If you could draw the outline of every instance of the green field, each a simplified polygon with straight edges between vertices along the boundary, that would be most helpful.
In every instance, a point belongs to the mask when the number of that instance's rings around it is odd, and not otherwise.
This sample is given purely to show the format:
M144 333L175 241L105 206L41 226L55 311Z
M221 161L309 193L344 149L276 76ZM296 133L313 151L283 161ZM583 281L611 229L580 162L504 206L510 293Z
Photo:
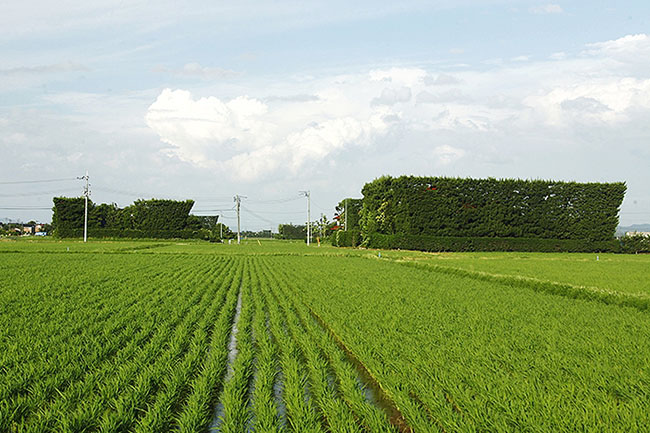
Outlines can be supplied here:
M307 246L303 243L249 240L238 246L191 241L148 241L62 242L46 240L0 242L0 432L81 431L368 432L650 431L650 256L577 254L469 253L436 254Z

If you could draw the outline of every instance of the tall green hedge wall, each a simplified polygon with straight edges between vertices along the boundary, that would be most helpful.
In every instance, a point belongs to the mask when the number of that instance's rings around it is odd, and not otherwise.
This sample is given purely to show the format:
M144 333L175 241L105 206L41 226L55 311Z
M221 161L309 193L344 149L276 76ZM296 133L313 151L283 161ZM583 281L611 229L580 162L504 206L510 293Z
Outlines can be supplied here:
M557 239L583 239L593 241L612 240L618 223L618 214L626 189L625 183L586 183L509 179L471 179L463 178L402 176L396 178L385 176L366 184L362 190L364 196L361 217L361 227L365 239L374 233L386 234L468 237L536 238Z
M149 238L192 237L190 233L205 229L204 219L189 214L194 202L193 200L178 201L170 200L152 199L150 200L137 200L131 205L121 209L115 204L103 204L97 205L89 200L88 209L88 228L91 235L103 237L145 237ZM60 237L77 237L82 232L84 223L84 197L75 198L55 197L54 202L52 223L54 234Z

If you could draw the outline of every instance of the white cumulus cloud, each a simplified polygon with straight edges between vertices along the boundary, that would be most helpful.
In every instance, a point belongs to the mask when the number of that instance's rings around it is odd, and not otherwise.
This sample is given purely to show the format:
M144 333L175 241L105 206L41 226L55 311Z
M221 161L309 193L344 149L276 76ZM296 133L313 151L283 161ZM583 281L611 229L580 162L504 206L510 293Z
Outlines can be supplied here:
M556 4L546 4L539 6L533 7L529 10L535 14L560 14L564 12L563 8L560 5Z
M268 139L269 125L265 124L262 117L267 111L267 106L257 99L241 96L225 102L215 97L207 97L194 99L189 91L165 89L149 108L146 117L146 124L157 133L163 142L170 145L167 151L184 161L203 166L213 166L219 154L230 154L261 146Z
M410 101L411 97L411 88L404 86L396 88L384 88L380 96L372 100L372 105L393 105L399 103L404 103Z
M349 146L367 145L376 136L385 132L388 127L389 110L381 107L367 109L363 112L356 111L356 116L346 115L337 108L339 104L316 104L320 99L297 100L291 104L280 104L275 111L269 111L269 107L258 99L242 96L226 101L213 97L194 98L189 91L164 89L149 109L146 116L147 125L157 133L163 142L169 145L165 150L167 154L200 167L222 169L238 179L254 180L277 171L297 173L306 166L320 161Z
M426 155L416 163L430 162L449 168L462 164L507 164L514 158L528 159L539 144L552 136L556 143L570 142L579 131L599 131L600 137L622 131L631 136L644 134L638 121L650 114L650 56L644 56L648 37L644 35L631 35L619 39L591 44L577 55L555 55L548 59L509 63L486 69L462 67L439 70L420 67L394 67L333 76L291 78L285 81L250 89L249 96L241 95L241 89L233 86L223 94L238 95L229 99L213 96L198 97L188 90L163 90L146 114L147 125L167 144L165 152L194 166L216 169L239 180L252 180L303 176L335 163L368 155L366 149L375 149L391 164L413 155ZM202 90L206 95L217 95L219 87Z

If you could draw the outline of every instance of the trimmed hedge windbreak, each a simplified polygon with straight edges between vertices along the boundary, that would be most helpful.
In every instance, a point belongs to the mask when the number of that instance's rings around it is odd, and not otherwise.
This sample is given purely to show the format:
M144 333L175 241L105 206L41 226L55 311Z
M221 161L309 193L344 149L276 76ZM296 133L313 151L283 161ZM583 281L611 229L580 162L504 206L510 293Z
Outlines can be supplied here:
M349 230L350 231L339 230L334 233L331 237L332 245L339 247L355 247L360 246L362 242L361 233L359 229Z
M97 228L89 228L88 232L88 236L94 238L101 238L105 239L114 238L143 239L200 239L209 240L211 234L209 230L204 229L194 230L190 229L176 230L149 230L125 229ZM83 228L77 229L59 230L56 234L57 237L64 238L74 238L83 237Z
M106 238L208 238L211 231L202 229L200 220L188 214L194 204L193 200L180 201L157 199L149 200L137 200L131 205L121 209L114 204L96 204L89 200L88 205L88 232L90 236ZM54 234L62 238L83 236L84 216L84 198L80 197L74 198L54 197L54 203L52 223Z
M596 241L573 239L546 239L524 238L467 237L446 237L419 235L409 235L403 234L387 235L372 233L366 239L366 246L370 248L387 249L405 249L432 252L467 252L476 251L480 252L499 251L526 252L621 252L621 246L619 240Z
M626 189L625 183L586 183L504 179L465 179L461 178L404 176L396 178L385 176L366 184L362 190L364 194L361 227L365 237L373 233L435 236L566 239L582 239L592 241L612 240L618 223L618 214Z
M586 183L503 179L474 179L404 176L396 178L385 176L366 184L362 190L364 196L360 222L361 240L355 232L337 232L332 240L333 246L356 246L360 243L369 248L404 249L428 251L508 251L533 252L645 252L644 241L613 239L618 222L618 214L626 189L625 183Z

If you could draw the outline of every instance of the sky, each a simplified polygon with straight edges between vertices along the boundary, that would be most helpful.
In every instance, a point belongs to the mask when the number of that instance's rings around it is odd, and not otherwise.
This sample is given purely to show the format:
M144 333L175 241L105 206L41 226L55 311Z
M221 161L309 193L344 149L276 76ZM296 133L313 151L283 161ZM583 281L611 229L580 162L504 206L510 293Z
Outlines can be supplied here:
M311 191L312 221L323 213L331 220L335 205L345 197L360 197L363 184L383 175L404 175L514 178L590 182L625 181L628 189L620 214L621 226L650 222L650 2L486 0L316 2L310 1L101 1L25 1L0 4L0 220L51 221L52 196L80 196L83 176L88 169L92 201L126 206L139 198L194 199L196 215L222 214L224 223L236 228L233 195L242 195L242 230L274 229L281 223L305 223L308 200L299 191Z

